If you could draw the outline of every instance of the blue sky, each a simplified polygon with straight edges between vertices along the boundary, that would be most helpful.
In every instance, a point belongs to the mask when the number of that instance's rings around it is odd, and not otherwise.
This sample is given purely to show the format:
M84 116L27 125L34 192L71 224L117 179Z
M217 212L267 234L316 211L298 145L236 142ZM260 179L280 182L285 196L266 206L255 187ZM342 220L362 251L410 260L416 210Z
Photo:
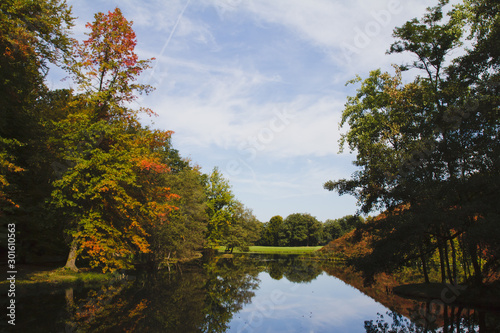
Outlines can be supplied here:
M135 106L150 107L159 115L154 119L145 118L143 122L157 128L175 131L172 143L183 155L202 167L202 172L209 173L216 165L231 183L235 196L255 213L258 219L265 222L275 215L287 216L292 213L309 213L322 221L356 213L356 199L323 190L323 182L348 177L356 170L352 163L356 154L339 153L338 138L345 129L339 129L339 120L347 97L355 92L356 86L345 86L345 82L358 74L365 78L370 71L379 68L390 71L392 63L401 64L408 56L384 54L393 40L391 31L413 17L421 17L427 7L436 5L436 0L152 0L101 0L97 1L68 0L77 19L73 37L83 40L86 22L93 21L94 13L119 7L127 19L133 20L138 42L136 51L142 59L156 57L152 68L141 77L141 81L157 87L151 95L140 97ZM55 70L48 80L53 88L64 86L68 82L61 82Z

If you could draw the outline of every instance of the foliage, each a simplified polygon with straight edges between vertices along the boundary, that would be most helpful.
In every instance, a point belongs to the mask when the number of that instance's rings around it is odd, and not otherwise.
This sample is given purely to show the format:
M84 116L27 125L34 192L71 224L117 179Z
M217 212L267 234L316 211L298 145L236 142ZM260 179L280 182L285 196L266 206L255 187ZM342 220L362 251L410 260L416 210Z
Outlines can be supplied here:
M253 214L251 210L247 208L240 202L236 201L235 203L233 219L233 223L221 244L227 248L231 253L235 247L236 248L245 251L259 239L260 235L260 230L261 224Z
M165 183L170 187L172 192L179 196L177 199L172 202L178 209L171 212L163 223L154 225L148 230L150 242L155 260L158 262L164 259L173 257L178 258L188 258L192 256L205 245L206 224L207 220L205 195L202 180L202 176L197 168L193 168L188 165L181 170L163 175ZM168 164L171 165L169 160Z
M214 248L220 245L226 246L230 252L236 247L244 249L251 245L259 239L260 231L260 223L249 209L245 208L243 204L235 199L228 181L223 178L218 168L214 168L211 174L205 176L206 211L208 216L207 233L207 242L210 248Z
M13 139L5 139L0 137L0 207L2 207L0 211L0 216L4 215L2 212L9 206L13 206L18 208L19 206L12 201L11 197L8 193L10 184L7 178L8 173L18 172L25 171L20 167L18 166L12 161L13 157L8 155L7 150L10 146L20 144L17 140Z
M143 71L150 67L149 63L155 59L139 60L134 50L137 42L135 33L132 28L132 22L126 21L118 7L113 12L103 13L98 13L94 16L95 21L86 25L89 30L88 39L81 43L75 42L74 49L76 57L66 65L72 73L81 90L90 97L95 108L94 112L97 119L110 119L114 117L123 118L131 118L137 112L124 106L138 98L137 94L148 93L152 90L151 86L134 82ZM152 114L150 109L140 109L140 111Z
M61 155L67 167L54 183L53 204L66 219L68 231L72 240L67 266L73 269L78 255L82 254L89 259L92 267L100 266L104 270L130 267L135 254L151 252L148 231L167 222L168 215L177 208L170 201L179 196L171 192L165 177L170 170L164 152L170 141L171 131L154 131L141 127L137 119L137 111L127 108L126 104L137 98L135 92L150 92L150 87L132 83L142 71L147 68L149 60L139 60L134 51L136 40L131 25L117 9L113 12L95 14L95 22L86 25L91 31L88 39L81 44L75 42L76 58L69 62L69 67L76 78L82 93L76 97L76 112L57 122L62 135L57 143L59 147L76 147L76 149L65 149Z
M323 231L323 242L329 242L336 239L341 237L347 233L353 230L362 224L364 220L361 216L356 216L348 215L341 218L333 220L329 219L324 222Z
M218 246L228 232L233 222L235 199L230 187L229 182L223 178L218 168L214 168L211 174L205 177L205 192L207 200L207 214L208 218L207 233L207 240L210 247Z
M396 67L395 75L375 70L361 84L356 96L349 98L343 113L341 125L349 124L349 131L342 136L340 143L358 152L355 164L360 168L351 179L326 182L325 188L358 197L362 212L366 213L374 209L387 209L386 213L361 231L374 236L370 247L374 250L370 254L360 256L356 262L357 267L373 274L382 270L391 271L405 264L414 264L415 260L420 260L427 281L429 258L438 250L442 283L447 279L452 283L457 279L459 259L464 259L463 264L472 266L476 283L482 280L483 268L496 265L498 249L494 240L498 235L495 220L499 215L494 203L498 201L499 157L498 76L498 58L494 50L486 50L483 43L496 43L499 18L498 5L491 5L491 11L485 11L486 1L468 2L449 13L450 19L444 22L442 10L448 1L441 1L420 20L414 19L394 31L396 42L391 46L390 53L411 52L417 59L413 64ZM470 28L473 48L451 62L449 56L462 42L461 38L468 24ZM413 82L403 84L401 72L413 67L423 72L423 76L417 76ZM478 15L484 19L478 24ZM471 277L464 273L463 279ZM353 83L362 81L358 77ZM482 260L488 263L483 267ZM486 248L486 253L479 252Z
M46 1L31 1L7 0L0 3L0 101L0 177L0 223L3 227L10 223L16 223L16 232L24 241L17 246L18 262L24 262L28 253L35 254L41 252L39 245L40 233L48 234L53 231L50 219L47 220L43 205L50 193L48 175L46 171L48 157L42 147L47 134L40 119L39 101L46 98L48 90L43 81L50 65L58 65L70 52L70 40L67 34L73 23L70 10L65 1L56 0ZM60 237L53 235L49 239L56 244Z
M261 238L259 242L263 245L276 246L282 245L283 241L285 241L280 238L283 234L283 219L280 215L276 215L271 218L268 222L263 225L262 231Z
M63 130L65 146L77 146L77 142L85 142L78 151L66 152L66 159L73 165L54 184L53 203L67 218L72 239L80 244L80 250L90 257L92 266L103 265L104 269L114 267L121 268L136 251L149 252L146 227L163 222L173 208L170 202L173 195L165 184L157 180L168 171L168 166L160 161L141 141L141 133L120 127L119 124L110 124L104 121L94 122L87 115L78 115L76 120L72 117L60 124ZM161 141L160 137L153 137L154 140Z
M322 224L314 217L309 214L296 213L290 215L284 220L283 227L285 237L288 246L314 246L318 244L321 236Z
M322 246L303 246L295 247L275 246L277 247L269 246L249 246L247 250L241 251L236 250L234 253L248 253L271 254L305 254L313 252L323 248ZM225 252L227 248L225 247L220 247L218 252Z

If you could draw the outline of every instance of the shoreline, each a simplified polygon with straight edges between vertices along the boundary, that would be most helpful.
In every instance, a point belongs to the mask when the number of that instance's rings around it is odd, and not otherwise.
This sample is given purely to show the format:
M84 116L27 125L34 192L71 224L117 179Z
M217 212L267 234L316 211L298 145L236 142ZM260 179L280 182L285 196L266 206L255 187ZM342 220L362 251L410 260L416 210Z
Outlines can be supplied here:
M453 285L446 283L420 283L406 284L394 287L393 292L397 295L409 299L439 303L452 306L452 305L480 309L484 309L500 311L500 283L495 283L476 287L461 285Z

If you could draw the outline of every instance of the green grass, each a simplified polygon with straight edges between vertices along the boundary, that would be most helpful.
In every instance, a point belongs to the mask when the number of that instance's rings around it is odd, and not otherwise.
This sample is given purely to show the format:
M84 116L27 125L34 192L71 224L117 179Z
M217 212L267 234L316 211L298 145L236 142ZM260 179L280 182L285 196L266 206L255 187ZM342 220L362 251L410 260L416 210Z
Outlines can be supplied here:
M305 247L307 246L299 247L284 247L262 246L250 246L248 252L243 252L238 249L234 249L232 253L251 253L274 254L303 254L310 253L319 249L323 246L319 246ZM225 252L225 247L219 247L219 252Z
M116 277L113 274L109 273L104 274L99 272L75 272L61 268L49 270L43 269L37 270L33 269L26 273L20 274L16 277L16 285L35 285L40 284L63 285L69 285L77 283L90 284L101 283L112 280ZM7 284L8 280L0 281L0 285Z

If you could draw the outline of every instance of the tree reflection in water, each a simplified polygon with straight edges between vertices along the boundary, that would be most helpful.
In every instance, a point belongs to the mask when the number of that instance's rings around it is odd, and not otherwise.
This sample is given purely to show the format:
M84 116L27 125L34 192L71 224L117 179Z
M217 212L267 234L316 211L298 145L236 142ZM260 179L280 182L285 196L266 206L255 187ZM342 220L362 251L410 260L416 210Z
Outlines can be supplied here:
M66 323L66 330L70 332L100 332L123 331L158 332L194 332L221 333L227 331L234 314L241 310L244 305L250 303L259 283L258 274L266 270L275 280L284 277L294 283L310 282L323 272L315 263L298 260L293 256L275 258L271 260L248 260L244 257L225 258L215 257L202 264L179 266L173 272L145 271L133 281L124 281L88 291L85 298L77 299L71 291L66 293L67 306L72 317Z
M284 277L291 282L299 283L310 282L317 278L323 271L315 261L300 260L298 256L290 255L272 255L264 256L260 256L266 260L262 262L265 266L264 270L269 274L269 276L275 280L280 280Z
M204 265L191 265L180 267L173 273L154 271L143 272L135 281L127 281L102 287L97 290L90 290L85 299L77 300L66 298L72 314L66 326L67 332L198 332L217 333L226 331L234 313L240 310L243 305L250 302L258 285L258 267L242 263L237 259L223 259L215 258Z
M482 333L489 333L500 332L500 323L498 320L498 314L481 310L475 310L465 309L461 307L452 307L444 306L439 313L433 313L430 303L425 303L421 306L418 306L412 314L412 322L397 312L386 312L387 321L384 315L379 314L376 320L365 321L365 329L367 333L452 333L471 333L475 332ZM430 315L424 311L430 311Z

